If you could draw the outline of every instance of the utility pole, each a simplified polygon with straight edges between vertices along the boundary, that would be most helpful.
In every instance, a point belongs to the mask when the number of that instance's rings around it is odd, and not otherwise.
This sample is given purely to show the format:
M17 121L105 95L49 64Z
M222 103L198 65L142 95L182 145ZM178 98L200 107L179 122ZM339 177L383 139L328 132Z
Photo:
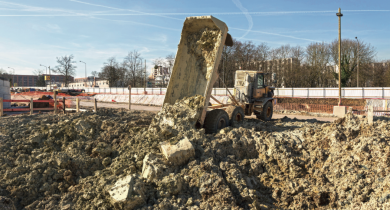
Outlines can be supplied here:
M86 63L82 61L79 61L85 64L85 86L87 87L88 78L87 77L87 69L86 71L87 67L86 69Z
M341 8L339 8L338 13L335 14L338 16L339 24L339 101L338 106L341 106L341 18L343 15L341 12Z
M144 92L146 95L146 58L145 60L145 69L144 82Z
M357 52L358 50L357 55L357 87L359 87L359 53L360 55L359 48L359 41L357 37L354 38L357 40L357 45L358 43L357 48Z

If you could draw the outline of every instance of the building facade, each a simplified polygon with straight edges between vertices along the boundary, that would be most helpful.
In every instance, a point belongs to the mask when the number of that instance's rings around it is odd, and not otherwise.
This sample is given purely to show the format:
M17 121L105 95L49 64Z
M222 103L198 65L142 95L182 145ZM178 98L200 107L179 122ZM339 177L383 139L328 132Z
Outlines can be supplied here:
M9 75L9 76L12 80L12 84L10 85L17 87L35 87L37 86L38 76L36 75L18 75L14 74L16 75ZM59 86L63 83L65 82L65 76L61 75L54 75L44 74L41 76L50 76L50 82L53 84L58 84ZM73 77L69 76L69 80L71 83L74 79ZM49 81L46 81L46 84L49 84Z
M90 88L94 87L101 88L109 88L109 84L108 80L102 80L98 78L94 77L89 77L87 78L75 78L73 83L69 83L69 88L77 89Z
M167 87L168 84L170 79L170 69L166 67L158 66L158 68L154 68L154 66L151 70L151 75L147 78L149 79L148 86L149 87Z

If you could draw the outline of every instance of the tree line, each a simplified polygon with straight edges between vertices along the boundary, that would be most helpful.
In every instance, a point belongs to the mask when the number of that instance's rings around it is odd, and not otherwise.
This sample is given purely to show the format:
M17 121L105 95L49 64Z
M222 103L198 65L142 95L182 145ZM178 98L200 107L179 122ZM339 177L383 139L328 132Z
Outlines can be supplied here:
M108 80L110 87L126 87L130 85L133 87L143 87L146 85L147 75L147 71L145 61L137 50L128 53L122 62L118 62L115 57L111 57L105 62L103 67L100 72L93 72L92 75L97 75L101 79ZM174 63L175 58L173 54L168 54L165 59L161 58L158 58L153 61L156 69L159 66L167 67L171 70Z
M257 45L250 41L241 42L235 39L233 47L225 46L223 50L222 57L218 70L220 76L228 87L234 87L234 81L235 71L240 69L245 70L255 70L262 71L266 73L276 73L276 84L269 84L278 87L338 87L338 70L338 40L335 40L331 43L310 43L306 47L298 46L283 45L277 48L271 48L265 42ZM390 60L386 61L378 61L375 59L376 51L370 44L359 40L343 39L341 50L342 57L341 74L342 78L341 83L343 87L357 87L357 70L359 67L359 87L378 86L390 86L390 79L389 64ZM268 75L267 82L271 82L271 76ZM219 81L216 85L222 87L222 82Z
M279 87L338 87L338 40L328 43L323 42L321 43L316 42L308 44L307 46L297 46L283 45L276 48L272 48L266 43L255 44L250 41L242 42L234 39L234 46L225 46L222 53L222 58L219 64L218 71L220 78L214 86L224 87L221 80L229 87L234 87L234 78L236 70L253 70L262 71L266 73L276 73L276 84L272 83L270 74L266 78L267 84ZM343 87L356 87L358 82L360 87L379 87L390 86L390 60L384 61L379 61L375 59L377 51L370 44L359 40L343 39L341 51L342 57L341 64L341 83ZM125 87L129 85L133 87L142 87L145 85L146 71L145 60L136 49L126 55L122 61L118 61L115 57L108 58L100 71L92 71L91 75L108 81L110 87ZM68 86L71 76L75 76L76 68L73 54L68 56L57 57L57 66L51 71L65 76L65 86ZM175 58L175 54L170 54L163 58L158 58L153 61L155 68L162 66L168 68L170 72L173 68ZM34 72L38 77L38 86L44 86L43 70L35 70ZM0 77L7 78L8 73L4 70L0 68ZM359 81L356 80L359 73Z

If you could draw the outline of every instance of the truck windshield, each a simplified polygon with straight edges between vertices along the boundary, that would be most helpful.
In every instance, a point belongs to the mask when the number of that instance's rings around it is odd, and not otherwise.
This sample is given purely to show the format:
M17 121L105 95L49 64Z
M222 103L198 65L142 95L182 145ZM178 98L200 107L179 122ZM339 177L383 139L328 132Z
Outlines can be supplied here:
M263 80L264 82L263 78L263 74L259 74L258 77L258 82L257 80L258 85L258 89L259 88L263 87L263 83L264 85Z

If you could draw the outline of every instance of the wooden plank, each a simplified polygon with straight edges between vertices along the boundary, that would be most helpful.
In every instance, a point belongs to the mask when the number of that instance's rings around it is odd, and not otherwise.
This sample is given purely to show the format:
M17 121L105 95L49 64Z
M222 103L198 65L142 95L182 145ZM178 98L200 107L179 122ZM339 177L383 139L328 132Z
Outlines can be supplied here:
M130 84L128 88L129 90L129 110L131 110L131 86Z
M53 108L34 108L34 110L41 111L52 111L55 109Z
M79 112L79 98L76 98L76 112Z
M57 114L57 103L58 105L57 100L57 91L55 90L54 89L53 94L54 98L53 96L54 100L54 114Z
M63 102L62 100L63 106L63 112L65 115L66 110L65 105L65 100L66 100L64 96L63 98Z
M31 98L30 107L30 115L34 114L33 113L33 98Z
M3 98L0 97L0 117L4 116L3 115Z
M29 103L32 101L30 100L3 100L3 102L24 102ZM33 100L34 103L45 103L43 102L49 103L54 102L54 100Z
M17 109L4 109L2 110L6 112L19 111L30 111L30 108L19 108Z

